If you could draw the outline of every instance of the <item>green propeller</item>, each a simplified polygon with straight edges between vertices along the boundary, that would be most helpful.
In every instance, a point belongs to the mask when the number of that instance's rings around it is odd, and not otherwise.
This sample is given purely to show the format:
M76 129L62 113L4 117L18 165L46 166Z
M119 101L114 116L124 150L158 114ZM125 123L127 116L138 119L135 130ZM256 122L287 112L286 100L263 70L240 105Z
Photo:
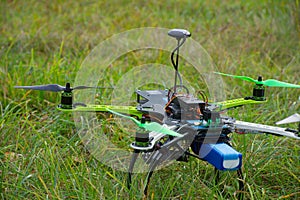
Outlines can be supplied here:
M126 118L131 120L140 127L145 129L149 131L152 131L165 134L168 135L177 137L181 137L184 136L163 126L156 122L144 123L142 123L136 119L132 117L125 115L122 114L109 109L106 110L108 111L119 116Z
M220 75L228 76L232 77L237 78L251 82L253 82L259 85L263 85L271 87L283 87L296 88L300 88L300 85L293 84L280 81L274 79L270 79L263 81L262 80L260 76L258 80L256 80L250 77L245 76L241 76L228 74L217 72L213 72Z

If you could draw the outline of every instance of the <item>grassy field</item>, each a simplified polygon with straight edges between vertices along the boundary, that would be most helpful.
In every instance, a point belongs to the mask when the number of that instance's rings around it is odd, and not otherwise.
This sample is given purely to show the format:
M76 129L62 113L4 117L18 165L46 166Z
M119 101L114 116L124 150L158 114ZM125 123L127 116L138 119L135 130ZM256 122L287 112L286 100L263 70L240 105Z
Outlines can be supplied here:
M59 95L51 93L16 90L13 85L25 85L55 83L63 85L68 81L72 83L83 60L97 44L115 34L130 29L144 27L183 28L189 30L194 40L198 41L209 53L218 69L222 72L255 77L260 74L267 78L273 78L288 82L299 84L300 72L300 0L279 1L261 0L239 2L233 0L219 1L215 0L205 1L116 1L37 1L0 1L0 83L2 87L0 91L0 199L142 199L142 191L137 187L127 191L125 173L112 170L93 157L85 148L78 135L71 114L60 113L55 107L59 101ZM237 150L243 153L243 165L245 189L244 193L245 199L300 199L300 141L263 135L234 135L233 143ZM211 182L215 172L210 165L191 159L190 163L177 163L154 173L149 188L148 199L235 199L239 193L236 173L225 172L221 174L221 182L217 186ZM300 110L300 91L295 89L269 88L267 95L269 102L262 106L249 106L228 112L238 119L273 125L276 122ZM234 98L250 95L252 85L242 81L225 78L227 98ZM119 63L128 62L128 58L120 58ZM139 174L136 180L145 178L145 174Z

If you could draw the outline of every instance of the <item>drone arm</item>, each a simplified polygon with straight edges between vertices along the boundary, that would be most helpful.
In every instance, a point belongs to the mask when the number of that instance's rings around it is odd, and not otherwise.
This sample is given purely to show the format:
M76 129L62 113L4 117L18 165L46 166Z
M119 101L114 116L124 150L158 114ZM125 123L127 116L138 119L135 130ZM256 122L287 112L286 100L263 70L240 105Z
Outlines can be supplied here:
M108 112L108 109L113 111L116 112L129 115L131 116L135 116L140 119L141 118L143 113L137 110L136 107L132 106L124 106L106 105L83 105L81 106L77 106L71 109L64 109L60 107L57 107L58 110L65 112Z
M239 98L237 99L229 100L221 102L215 103L219 106L220 110L226 110L231 108L235 108L241 106L251 104L259 104L267 102L268 101L256 101L251 99Z
M246 122L237 120L237 121L234 122L235 129L237 133L243 133L241 134L250 133L255 134L259 133L263 133L270 134L278 136L284 136L300 140L300 136L297 136L297 132L299 131L291 131L291 129L284 128L280 127L265 125L254 123Z

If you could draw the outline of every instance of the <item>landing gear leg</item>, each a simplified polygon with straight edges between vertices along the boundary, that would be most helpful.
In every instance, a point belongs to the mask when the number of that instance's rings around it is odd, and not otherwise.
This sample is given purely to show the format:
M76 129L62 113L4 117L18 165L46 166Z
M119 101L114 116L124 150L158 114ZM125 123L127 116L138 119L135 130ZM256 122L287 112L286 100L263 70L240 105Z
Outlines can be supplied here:
M128 190L129 189L131 188L132 178L132 177L134 166L140 152L139 150L135 150L132 156L128 171L127 186ZM149 169L149 173L147 175L146 180L146 184L144 188L144 194L146 197L148 188L150 181L150 180L156 167L157 167L158 161L154 161L154 162L150 164Z
M138 156L140 152L139 150L134 150L134 152L132 156L128 171L127 187L129 189L131 188L131 184L132 180L131 179L134 166Z
M239 188L240 192L238 196L238 199L241 200L243 199L244 195L243 196L244 188L244 184L243 180L244 180L241 168L237 170L237 174L239 179L238 178L239 184Z

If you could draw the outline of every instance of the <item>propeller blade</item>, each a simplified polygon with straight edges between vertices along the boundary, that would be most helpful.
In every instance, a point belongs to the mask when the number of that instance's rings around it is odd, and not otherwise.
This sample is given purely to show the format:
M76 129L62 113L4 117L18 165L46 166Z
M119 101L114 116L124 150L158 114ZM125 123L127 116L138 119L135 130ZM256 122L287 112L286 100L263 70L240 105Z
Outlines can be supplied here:
M297 113L294 114L280 121L276 122L276 125L291 123L293 123L300 122L300 115Z
M176 137L182 137L184 136L180 134L165 127L156 122L151 122L149 123L141 124L141 128L142 127L149 131L152 131L165 134L168 135Z
M283 87L296 88L300 88L300 85L293 84L280 81L272 79L268 79L268 80L263 81L263 84L270 87Z
M213 73L225 76L228 76L244 80L251 82L257 83L258 81L250 77L245 76L241 76L228 74L223 73L219 72L215 72Z
M107 89L104 87L98 87L94 86L96 87L90 86L77 86L72 88L73 90L80 89L88 89L92 88L103 89Z
M66 86L62 86L57 84L39 85L31 86L14 86L14 88L23 89L37 90L46 91L56 92L67 91L75 90L80 89L88 89L92 88L103 89L107 89L106 87L102 87L84 86L77 86L73 88L71 88L69 83L67 83Z
M156 122L144 123L142 123L136 119L132 117L125 115L122 114L109 109L106 110L121 117L123 117L131 120L140 127L145 129L149 131L152 131L165 134L168 135L177 137L181 137L184 136L180 134L163 126Z
M264 81L260 80L256 80L250 77L245 76L241 76L228 74L217 72L213 72L220 75L229 76L235 78L236 78L244 80L258 84L259 84L271 87L283 87L296 88L300 88L300 85L288 83L280 81L273 79L269 79Z
M14 86L14 88L23 89L38 90L46 91L57 92L64 91L66 88L60 85L56 84L49 84L47 85L43 85L27 86Z

